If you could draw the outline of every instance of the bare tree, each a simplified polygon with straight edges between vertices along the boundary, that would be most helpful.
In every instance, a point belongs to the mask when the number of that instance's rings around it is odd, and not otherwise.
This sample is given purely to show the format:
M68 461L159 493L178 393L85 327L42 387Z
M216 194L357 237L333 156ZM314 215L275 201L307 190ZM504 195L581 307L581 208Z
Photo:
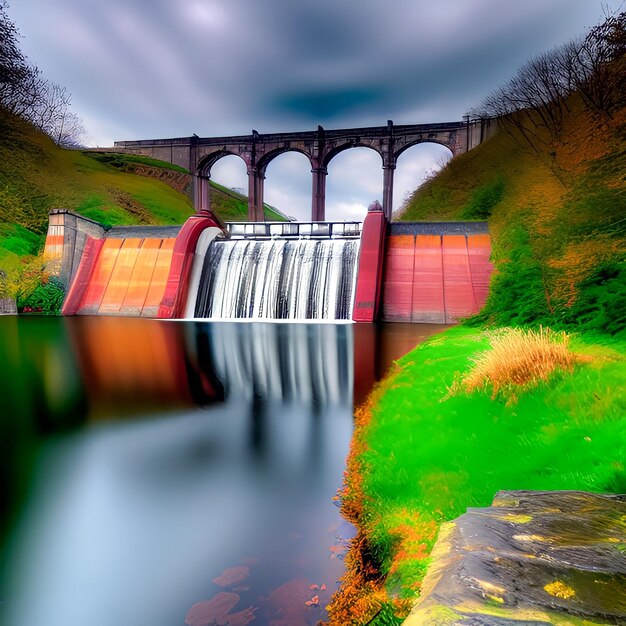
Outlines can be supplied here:
M59 145L66 147L79 147L85 132L81 119L70 110L71 104L71 95L66 88L47 81L43 81L38 91L38 97L28 114L29 121L46 133Z
M0 86L9 85L18 83L22 80L24 70L26 63L17 43L18 33L16 26L10 21L5 11L7 4L6 0L0 0Z
M79 146L85 131L82 122L78 116L70 110L71 96L67 89L46 80L36 66L29 64L18 45L19 32L16 26L9 18L5 10L8 5L7 0L0 0L0 105L8 111L25 119L50 136L57 144L67 147Z
M18 113L27 109L35 93L34 88L38 72L29 65L18 44L19 33L16 26L9 18L5 10L8 5L6 0L0 0L0 105L13 112Z
M574 42L571 46L573 61L572 88L580 93L589 109L596 114L603 116L610 117L624 105L626 97L626 11L616 15L609 15L605 21L591 29L585 38Z
M580 94L588 109L595 114L609 117L626 103L626 12L615 15L610 15L602 23L591 29L587 35L538 56L525 63L511 79L488 95L478 107L469 113L476 117L495 117L500 119L502 127L522 146L544 161L563 182L555 164L556 149L562 140L563 123L565 115L570 113L570 97L575 91Z

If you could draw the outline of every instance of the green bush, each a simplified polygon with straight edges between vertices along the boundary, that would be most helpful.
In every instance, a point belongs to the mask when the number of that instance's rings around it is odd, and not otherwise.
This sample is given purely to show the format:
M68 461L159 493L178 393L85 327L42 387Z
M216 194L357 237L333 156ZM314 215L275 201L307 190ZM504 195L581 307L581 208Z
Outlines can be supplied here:
M49 315L59 315L61 310L65 294L65 290L62 284L59 280L53 277L49 279L46 283L41 283L26 297L18 296L17 303L18 309L28 312L38 312Z
M550 324L554 321L549 309L545 294L544 279L542 272L543 266L531 244L529 232L524 226L518 224L511 227L505 236L506 240L503 244L504 249L510 250L510 258L505 262L498 263L498 271L492 277L488 302L479 315L472 317L470 323L496 322L500 325Z
M593 330L615 335L626 332L626 260L620 260L605 263L597 267L593 274L580 283L578 296L572 307L565 311L563 318L563 322L569 325L578 326L586 330Z

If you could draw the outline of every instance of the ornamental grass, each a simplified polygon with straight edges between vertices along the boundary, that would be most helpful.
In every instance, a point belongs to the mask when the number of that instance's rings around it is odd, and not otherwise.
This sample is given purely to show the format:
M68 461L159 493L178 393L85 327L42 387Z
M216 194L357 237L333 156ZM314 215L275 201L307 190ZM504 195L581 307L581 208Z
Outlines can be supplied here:
M453 392L464 391L468 393L478 390L491 390L491 398L502 397L514 402L519 392L534 388L541 382L548 380L551 375L557 371L571 372L576 364L589 361L591 357L571 351L570 346L571 335L563 331L559 332L540 326L538 330L514 328L506 328L486 333L490 341L491 348L472 359L473 365L472 370L454 385Z

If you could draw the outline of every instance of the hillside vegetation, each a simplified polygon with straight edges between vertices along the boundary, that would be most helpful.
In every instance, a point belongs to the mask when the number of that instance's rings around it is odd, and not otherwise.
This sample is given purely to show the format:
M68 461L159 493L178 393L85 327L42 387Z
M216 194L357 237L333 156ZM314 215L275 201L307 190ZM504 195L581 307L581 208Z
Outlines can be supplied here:
M486 507L499 490L579 490L622 494L626 489L626 394L623 387L626 358L626 14L622 13L593 28L587 36L529 60L510 81L489 95L477 113L498 118L497 134L472 151L454 160L412 195L401 216L402 220L489 220L494 267L487 304L477 316L430 339L403 357L356 412L355 429L341 498L343 514L357 526L358 534L346 557L347 573L329 609L332 624L400 625L422 590L422 583L441 524L454 519L469 507ZM486 596L483 614L515 622L507 589L497 587L502 594ZM574 595L597 596L603 583L596 579L589 587L562 572ZM471 620L461 603L442 617L441 624ZM544 623L593 623L566 614Z
M539 324L601 331L612 334L623 333L626 321L626 109L600 123L574 98L570 113L564 120L563 140L550 152L544 148L535 153L519 142L504 122L494 137L470 152L452 160L438 175L414 192L401 216L402 220L487 219L492 233L493 259L496 271L491 284L489 301L476 321L503 324Z
M0 109L0 127L4 130L0 139L0 271L0 296L24 297L38 283L41 267L39 256L43 248L49 211L55 208L70 209L107 226L117 225L150 224L159 225L182 224L193 211L190 196L191 176L183 168L144 157L64 149L59 147L46 135L18 117ZM212 192L212 208L223 220L247 220L247 198L213 183ZM283 216L266 206L267 219L284 220Z
M488 303L478 316L429 340L402 358L356 412L355 431L341 498L343 513L359 530L346 559L347 573L329 608L331 624L400 625L419 595L440 525L464 513L467 508L489 506L497 490L525 489L552 490L569 489L622 494L626 488L626 473L624 469L626 396L622 384L626 370L626 116L623 110L601 124L574 98L564 122L563 142L552 152L527 150L504 124L490 140L470 152L452 160L440 173L412 194L401 220L487 219L491 230L494 266ZM538 356L526 343L537 338L544 344ZM549 331L544 327L567 329L571 334Z

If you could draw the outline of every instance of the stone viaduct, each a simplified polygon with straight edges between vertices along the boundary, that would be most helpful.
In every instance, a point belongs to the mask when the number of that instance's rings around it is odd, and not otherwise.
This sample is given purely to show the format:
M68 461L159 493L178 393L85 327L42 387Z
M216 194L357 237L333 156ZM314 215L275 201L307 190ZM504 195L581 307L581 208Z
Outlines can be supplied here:
M198 211L210 208L210 175L212 166L222 157L232 154L241 157L246 164L248 177L248 220L264 221L263 194L265 173L270 161L286 151L297 151L307 156L311 164L312 180L312 221L323 221L325 217L326 176L329 162L340 152L355 147L369 147L381 155L383 170L383 209L387 218L391 220L394 172L398 157L411 146L426 142L438 143L449 148L454 156L467 152L478 145L494 132L495 120L486 119L468 120L457 122L409 125L394 125L390 119L386 126L332 130L326 130L321 126L315 131L263 134L253 130L251 135L224 137L201 138L197 136L182 138L114 142L114 151L148 156L184 167L192 173L194 185L194 206Z

